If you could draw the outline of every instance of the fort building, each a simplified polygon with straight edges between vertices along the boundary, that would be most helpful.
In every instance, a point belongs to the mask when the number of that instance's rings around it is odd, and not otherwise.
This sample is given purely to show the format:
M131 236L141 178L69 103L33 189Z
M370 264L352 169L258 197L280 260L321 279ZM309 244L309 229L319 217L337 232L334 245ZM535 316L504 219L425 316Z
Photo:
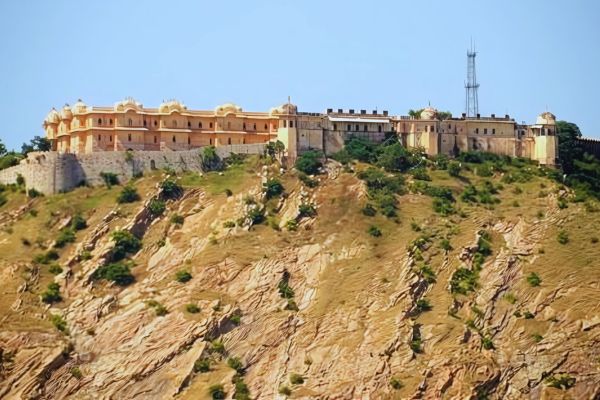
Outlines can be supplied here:
M537 116L535 124L521 125L509 116L486 116L441 118L435 108L425 107L418 117L392 116L386 111L328 109L324 112L299 112L296 106L288 102L267 112L249 112L232 103L223 104L212 110L190 110L181 102L174 100L164 102L157 108L147 108L130 97L110 107L89 106L79 100L72 106L65 105L60 111L52 109L42 124L47 137L52 142L52 149L60 153L86 154L110 151L143 150L148 151L175 151L190 150L207 146L222 146L258 144L279 140L285 144L287 156L292 160L305 150L318 150L330 155L342 149L345 141L352 136L365 137L378 143L392 136L409 148L420 147L429 155L446 154L451 156L463 151L478 150L535 160L544 165L557 164L556 117L548 111Z

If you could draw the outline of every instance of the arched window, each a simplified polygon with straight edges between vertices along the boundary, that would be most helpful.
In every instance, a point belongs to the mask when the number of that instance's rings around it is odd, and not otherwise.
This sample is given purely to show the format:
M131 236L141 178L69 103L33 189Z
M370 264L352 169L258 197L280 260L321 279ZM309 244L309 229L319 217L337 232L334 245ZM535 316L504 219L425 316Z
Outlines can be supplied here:
M130 134L128 134L128 140L130 143L132 139L132 135Z
M189 120L187 123L188 128L191 128L191 123Z
M266 123L264 126L265 131L268 130L268 126Z
M155 119L154 122L154 126L156 127L158 123Z
M378 132L382 132L382 126L380 125L378 125Z
M174 128L178 127L177 126L177 121L174 120L172 125L173 125Z
M98 125L102 125L102 120L100 117L98 120Z
M98 135L98 141L101 141L101 135Z
M201 130L202 126L202 122L199 122L198 124L198 128L200 128Z
M147 126L147 122L144 118L143 122L143 126L146 127Z
M133 122L132 123L132 119L128 119L128 125L131 126L132 126Z
M112 142L112 136L113 135L109 136L109 141Z
M174 134L172 137L172 142L175 143L176 143L176 138Z
M245 138L246 137L242 138L242 144L245 144L246 143Z
M209 144L212 145L212 138L209 139Z
M192 144L191 143L191 139L188 135L188 145Z
M231 145L231 139L229 136L228 140L228 144Z
M211 121L209 124L209 128L212 129L213 128L213 124Z
M255 122L253 125L253 130L255 130L256 132L257 126Z
M243 130L246 130L246 124L244 121L243 126Z
M112 119L111 119L109 119L109 125L111 125L112 127L113 121Z

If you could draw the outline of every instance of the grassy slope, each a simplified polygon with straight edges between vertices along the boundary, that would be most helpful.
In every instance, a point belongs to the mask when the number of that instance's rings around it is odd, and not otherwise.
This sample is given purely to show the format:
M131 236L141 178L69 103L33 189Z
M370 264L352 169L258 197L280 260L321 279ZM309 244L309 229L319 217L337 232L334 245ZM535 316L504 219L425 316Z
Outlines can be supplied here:
M473 243L478 224L482 221L515 221L521 218L534 223L539 211L546 212L548 199L539 195L540 190L555 191L557 186L544 178L537 177L527 183L505 184L499 196L502 202L491 209L458 201L458 205L466 214L465 219L455 215L447 218L436 215L431 208L432 199L422 195L408 194L400 197L399 223L381 216L365 217L360 211L365 202L354 175L343 172L337 180L325 182L317 192L318 216L310 230L301 229L297 232L276 231L265 225L258 226L251 231L224 237L190 261L188 267L194 269L230 258L241 265L250 263L264 256L270 257L290 246L300 246L311 243L323 243L335 235L339 248L329 249L337 254L345 247L362 249L359 256L349 260L341 259L331 264L320 274L317 298L306 312L308 320L317 320L329 312L353 312L361 308L366 297L376 302L388 302L406 256L406 246L422 234L411 229L411 221L436 235L425 257L437 275L437 281L426 295L434 309L415 318L416 322L431 327L435 335L442 338L439 347L435 349L425 342L426 352L452 351L459 346L456 341L469 315L461 314L456 318L447 315L453 296L448 292L446 284L455 269L462 265L457 257L462 247ZM33 254L42 251L34 242L47 243L58 235L56 224L61 217L82 212L91 228L115 206L115 199L120 187L111 188L80 188L70 193L35 199L32 207L38 212L37 216L26 215L0 233L0 264L4 285L0 308L0 320L12 329L51 329L48 323L38 319L34 314L40 311L37 296L52 278L46 267L41 266L39 282L31 287L24 315L9 311L20 281L8 273L12 265L19 265L16 275L25 276L31 273L30 261ZM600 214L585 211L581 204L571 204L560 212L564 219L563 227L551 227L542 244L543 252L530 259L523 272L537 272L544 279L541 288L532 288L522 279L510 290L517 299L532 299L538 290L550 290L566 279L578 288L578 298L574 304L572 297L559 298L552 306L558 310L581 314L593 308L597 289L588 282L598 282L598 272L593 263L600 259L600 244L592 244L589 239L598 233ZM256 165L232 167L224 173L186 174L180 180L185 189L204 188L208 194L205 202L224 202L228 200L223 192L228 188L236 195L257 186L260 181L256 174ZM189 236L203 237L223 232L222 222L235 218L235 214L223 215L214 214L203 217L219 222L212 226L203 225L188 227L172 233L170 239L183 248L189 244ZM456 197L468 182L478 185L485 179L499 183L499 177L481 178L465 171L462 180L449 177L445 171L431 171L432 184L452 187ZM381 346L394 334L394 320L403 311L398 307L391 307L377 316L378 327L373 340ZM204 395L206 386L221 379L228 372L219 366L216 370L194 381L188 395L195 392ZM350 347L359 341L368 327L362 326L351 334L344 332L330 339ZM549 322L522 319L521 323L526 331L543 335L551 328ZM157 174L139 179L134 183L143 197L161 179ZM418 374L406 374L400 377L407 386L398 392L399 396L410 394L419 382ZM26 201L24 194L11 193L7 204L0 211L14 210ZM113 228L123 223L139 204L119 206L122 217L113 222ZM149 244L159 241L166 226L152 227L144 241ZM448 265L443 268L445 256L439 245L440 238L448 236L453 247L447 257ZM296 178L288 174L282 180L288 192L301 190ZM192 300L221 298L227 302L219 293L206 291L193 294ZM571 240L567 245L559 245L555 239L559 229L567 230ZM384 235L374 239L366 233L370 225L377 225ZM426 369L427 356L418 356L414 370ZM500 235L494 235L492 247L496 253L504 243ZM74 250L75 244L70 244L60 251L62 261ZM141 278L145 273L142 263L134 272ZM195 205L191 202L180 210L184 213ZM20 238L26 238L33 243L29 246L23 245ZM513 190L518 185L523 192L517 195ZM86 234L78 232L78 241Z

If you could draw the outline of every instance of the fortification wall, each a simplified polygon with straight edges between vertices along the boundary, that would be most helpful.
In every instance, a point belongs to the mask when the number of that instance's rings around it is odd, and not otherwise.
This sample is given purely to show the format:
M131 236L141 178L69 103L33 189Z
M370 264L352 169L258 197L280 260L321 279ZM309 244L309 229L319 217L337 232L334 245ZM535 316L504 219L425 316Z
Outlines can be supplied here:
M600 140L595 139L583 138L577 140L578 144L584 149L584 151L590 154L595 156L596 158L600 159Z
M180 151L135 151L128 153L124 151L99 152L79 155L51 152L31 153L19 165L0 171L0 183L8 184L15 183L19 174L24 177L27 189L35 189L45 194L51 194L70 190L83 183L94 186L103 184L102 171L117 174L121 182L125 182L138 174L158 169L169 168L179 171L202 171L201 149ZM222 158L228 157L231 153L246 154L263 154L265 144L244 144L220 146L216 148L217 155Z

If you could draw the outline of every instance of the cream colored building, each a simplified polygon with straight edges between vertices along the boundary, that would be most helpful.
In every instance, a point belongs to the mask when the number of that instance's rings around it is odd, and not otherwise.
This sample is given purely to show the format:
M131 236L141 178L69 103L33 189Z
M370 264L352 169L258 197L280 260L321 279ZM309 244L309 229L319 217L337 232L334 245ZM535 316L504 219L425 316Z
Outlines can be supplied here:
M454 155L461 151L478 150L533 159L542 164L556 165L557 151L555 116L548 112L541 114L534 125L520 125L508 116L500 117L450 118L440 121L436 109L429 107L423 109L419 118L389 115L387 111L378 111L329 109L324 113L298 112L297 107L289 102L266 112L249 112L234 104L228 103L209 111L189 110L184 104L175 100L164 102L157 108L147 108L130 97L110 107L88 106L80 100L71 107L66 105L60 112L52 108L43 124L47 137L51 140L53 149L61 153L91 153L104 151L149 150L175 151L192 149L212 145L216 147L235 144L253 144L279 140L284 143L288 157L292 160L300 153L309 150L318 150L330 155L342 149L345 141L352 136L364 137L378 143L395 134L404 146L422 148L430 155L443 154Z

